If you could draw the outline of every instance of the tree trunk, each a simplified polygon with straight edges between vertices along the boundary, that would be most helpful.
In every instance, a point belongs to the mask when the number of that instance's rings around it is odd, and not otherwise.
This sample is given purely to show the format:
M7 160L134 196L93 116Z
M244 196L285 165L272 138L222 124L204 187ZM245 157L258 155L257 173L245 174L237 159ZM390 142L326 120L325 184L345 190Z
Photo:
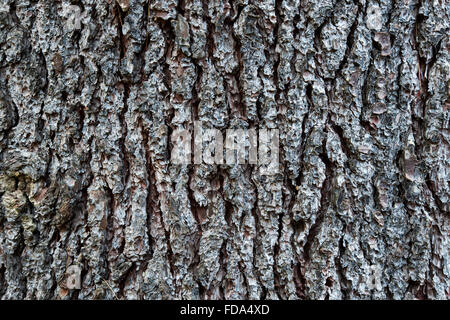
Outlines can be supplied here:
M61 0L57 1L1 0L0 5L0 298L5 299L434 299L449 299L450 276L449 251L450 140L449 129L450 14L448 1L414 0ZM173 131L183 129L193 131L194 121L200 121L204 127L219 129L225 138L227 129L279 129L279 171L275 174L260 174L261 164L177 164L171 161Z

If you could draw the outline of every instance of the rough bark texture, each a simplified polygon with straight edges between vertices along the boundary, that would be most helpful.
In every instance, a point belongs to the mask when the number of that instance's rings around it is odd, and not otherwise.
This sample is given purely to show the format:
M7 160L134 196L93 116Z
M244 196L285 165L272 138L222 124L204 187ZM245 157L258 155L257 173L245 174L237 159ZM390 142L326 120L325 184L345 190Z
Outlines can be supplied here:
M447 0L119 0L78 0L68 1L0 0L0 298L5 299L246 299L376 299L449 299L450 276L449 255L450 136L449 132L450 6ZM275 128L280 130L280 172L276 175L260 175L256 165L176 165L170 162L171 134L176 128L192 129L194 119L224 132L228 128ZM82 289L69 289L64 285L69 265L81 267ZM79 25L72 23L68 7L80 13Z

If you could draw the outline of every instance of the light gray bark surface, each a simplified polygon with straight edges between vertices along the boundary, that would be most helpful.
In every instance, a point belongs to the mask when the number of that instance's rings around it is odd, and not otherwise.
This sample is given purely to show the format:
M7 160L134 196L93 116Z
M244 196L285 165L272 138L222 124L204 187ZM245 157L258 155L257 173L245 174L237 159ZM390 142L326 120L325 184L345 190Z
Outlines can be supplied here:
M448 299L450 283L449 246L450 137L449 133L450 7L448 0L235 0L85 0L63 1L0 0L0 298L5 299L261 299L415 299ZM229 128L280 129L280 174L269 176L260 175L256 165L176 165L170 162L170 134L178 128L192 129L194 119L224 132ZM67 268L74 265L81 267L81 290L66 288Z

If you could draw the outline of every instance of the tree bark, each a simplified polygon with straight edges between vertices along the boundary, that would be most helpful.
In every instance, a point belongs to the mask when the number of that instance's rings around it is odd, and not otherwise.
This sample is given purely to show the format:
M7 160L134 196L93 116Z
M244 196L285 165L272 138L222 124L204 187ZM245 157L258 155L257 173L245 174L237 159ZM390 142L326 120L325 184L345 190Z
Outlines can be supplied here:
M0 298L5 299L427 299L450 299L449 220L450 137L449 132L450 11L448 1L412 0L63 0L57 1L1 0L0 5ZM171 134L178 129L193 130L194 120L225 134L227 129L279 129L279 174L260 175L260 165L246 164L237 165L173 164ZM72 287L68 281L71 265L79 269L80 289Z

